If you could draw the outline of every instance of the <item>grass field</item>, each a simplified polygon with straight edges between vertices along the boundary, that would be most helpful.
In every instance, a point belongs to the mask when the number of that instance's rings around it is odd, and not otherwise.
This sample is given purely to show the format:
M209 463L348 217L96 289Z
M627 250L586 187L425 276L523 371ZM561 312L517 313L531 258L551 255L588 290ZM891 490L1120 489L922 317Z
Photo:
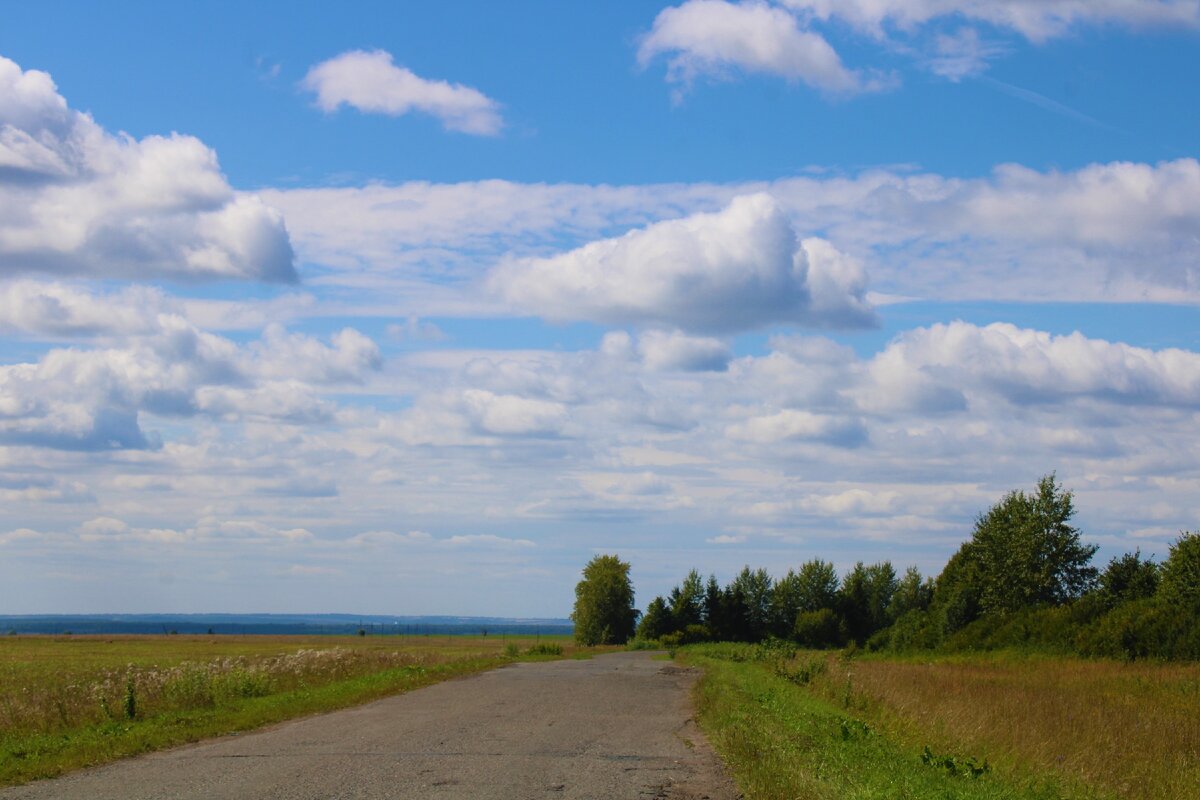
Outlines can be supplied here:
M567 637L482 637L106 636L0 637L0 785L19 783L135 754L309 714L344 707L498 666L514 660L555 658L554 649L567 656L585 657L589 651L576 650Z
M706 667L698 692L701 723L730 766L748 798L1144 798L1154 800L1200 797L1200 665L1137 664L997 654L953 658L885 659L872 656L850 659L826 653L798 653L794 658L742 645L701 645L681 650L680 658Z

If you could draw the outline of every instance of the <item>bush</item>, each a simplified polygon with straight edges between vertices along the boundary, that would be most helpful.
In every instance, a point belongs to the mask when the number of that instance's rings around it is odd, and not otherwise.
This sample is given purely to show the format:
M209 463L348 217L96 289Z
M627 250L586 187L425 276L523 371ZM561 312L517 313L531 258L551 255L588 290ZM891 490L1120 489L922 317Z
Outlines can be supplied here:
M774 671L776 675L798 685L806 686L814 679L824 674L828 666L824 657L816 657L797 664L792 664L786 661L775 662Z
M1068 606L1036 608L1002 616L985 616L947 637L942 647L952 651L1012 649L1027 649L1064 653L1075 652L1078 638L1085 626L1091 623L1103 610L1103 604L1096 598L1086 598Z
M162 694L171 705L180 709L205 708L215 706L212 677L208 670L201 666L193 665L184 665L178 669L178 672L165 682L162 688Z
M757 645L756 661L774 662L778 665L790 661L796 657L798 649L796 645L790 641L769 636Z
M1151 658L1184 660L1189 659L1200 659L1200 613L1177 606L1160 596L1154 598L1122 604L1098 620L1079 635L1077 642L1079 650L1085 655L1121 658L1128 660Z
M559 656L563 655L563 648L561 645L552 643L540 643L528 648L526 652L529 655L536 655Z
M759 661L763 651L759 646L747 643L723 641L696 645L688 652L701 656L720 660L740 663Z
M628 651L634 651L657 650L664 649L664 646L660 640L654 639L647 639L638 637L629 641L624 648Z
M941 646L944 636L945 622L939 613L933 610L922 611L914 610L904 614L889 628L877 634L882 638L882 647L895 651L931 650Z
M215 696L227 698L241 698L262 697L271 694L274 688L270 675L262 671L243 669L239 668L222 675L215 676L213 680L213 692Z
M838 646L842 640L841 621L837 614L830 608L824 608L816 611L802 612L797 616L793 632L793 636L796 642L802 646L814 648L824 648Z
M673 658L676 650L676 649L682 645L683 633L677 631L661 636L658 642L664 647Z

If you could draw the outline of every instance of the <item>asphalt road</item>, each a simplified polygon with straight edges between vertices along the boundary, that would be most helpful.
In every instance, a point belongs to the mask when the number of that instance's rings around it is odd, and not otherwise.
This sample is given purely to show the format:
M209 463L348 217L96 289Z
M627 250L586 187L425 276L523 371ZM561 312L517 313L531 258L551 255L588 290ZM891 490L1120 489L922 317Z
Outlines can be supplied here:
M688 691L698 674L642 653L615 653L586 660L516 664L469 678L447 682L352 709L297 720L252 733L228 737L140 757L46 781L0 791L0 798L43 798L91 800L287 798L293 800L404 798L669 798L731 800L738 795L691 718Z

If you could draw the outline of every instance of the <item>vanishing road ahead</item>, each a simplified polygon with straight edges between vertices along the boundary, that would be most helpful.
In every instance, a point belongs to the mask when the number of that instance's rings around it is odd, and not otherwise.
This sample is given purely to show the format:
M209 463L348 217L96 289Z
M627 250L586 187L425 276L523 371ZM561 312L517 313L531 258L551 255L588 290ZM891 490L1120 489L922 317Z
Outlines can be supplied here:
M92 800L249 800L256 797L307 800L398 798L592 798L608 800L643 798L732 799L737 794L692 721L688 692L697 674L641 653L617 653L579 661L520 663L464 679L446 682L360 707L285 723L260 731L183 747L0 792L0 799L41 798Z

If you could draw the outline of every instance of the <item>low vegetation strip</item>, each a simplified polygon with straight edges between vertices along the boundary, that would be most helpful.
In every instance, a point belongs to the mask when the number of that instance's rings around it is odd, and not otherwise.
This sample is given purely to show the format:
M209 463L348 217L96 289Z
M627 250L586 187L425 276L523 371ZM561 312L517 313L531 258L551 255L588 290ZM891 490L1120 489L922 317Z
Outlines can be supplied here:
M523 659L542 659L580 654L562 646L567 642L473 637L166 637L10 637L0 640L0 785L10 785L136 754L305 715L349 706Z
M992 654L933 659L859 658L825 652L799 651L784 642L759 644L702 644L680 648L677 657L705 668L698 690L699 721L729 765L747 798L1128 798L1166 800L1200 795L1200 667Z

